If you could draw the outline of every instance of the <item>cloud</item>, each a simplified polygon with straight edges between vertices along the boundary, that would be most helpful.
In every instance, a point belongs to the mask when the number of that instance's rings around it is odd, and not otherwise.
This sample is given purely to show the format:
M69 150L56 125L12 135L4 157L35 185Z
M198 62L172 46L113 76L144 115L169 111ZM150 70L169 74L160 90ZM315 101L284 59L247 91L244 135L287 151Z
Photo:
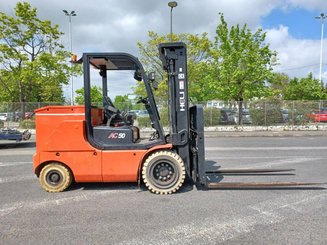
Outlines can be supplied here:
M142 0L135 1L125 0L98 0L88 1L72 0L68 1L64 0L49 1L29 0L32 6L37 8L40 19L50 19L54 24L58 24L65 35L61 38L64 45L69 49L69 26L68 17L63 14L62 10L75 10L77 15L72 18L73 36L73 51L80 56L84 52L97 51L114 52L128 52L138 57L137 41L146 42L148 38L148 31L154 31L162 35L170 32L170 10L166 1ZM319 0L271 0L267 1L259 0L246 1L242 0L177 0L178 6L173 9L173 32L178 33L190 33L199 34L205 32L209 33L209 37L213 40L219 20L218 13L222 12L229 25L243 24L247 23L249 28L255 30L260 26L261 18L267 16L275 9L283 9L290 11L294 8L301 8L319 13L327 10L327 1ZM271 48L278 51L280 66L275 68L294 76L302 76L313 70L315 75L320 71L318 66L303 67L303 66L319 64L320 40L298 39L291 36L286 26L279 26L265 31L269 32L266 40L271 44ZM18 0L1 0L1 11L11 15ZM76 83L81 86L80 78L76 78Z
M301 39L297 39L291 36L288 31L288 27L281 25L279 27L272 29L266 30L267 34L267 38L266 41L270 44L270 48L277 51L280 65L275 68L275 71L280 72L286 73L292 77L294 76L301 77L305 76L311 71L318 79L319 72L320 50L320 40Z
M309 0L311 1L305 0L287 0L285 1L281 1L283 2L283 6L285 7L292 8L290 7L302 8L311 11L319 11L323 12L327 11L327 1L323 0Z

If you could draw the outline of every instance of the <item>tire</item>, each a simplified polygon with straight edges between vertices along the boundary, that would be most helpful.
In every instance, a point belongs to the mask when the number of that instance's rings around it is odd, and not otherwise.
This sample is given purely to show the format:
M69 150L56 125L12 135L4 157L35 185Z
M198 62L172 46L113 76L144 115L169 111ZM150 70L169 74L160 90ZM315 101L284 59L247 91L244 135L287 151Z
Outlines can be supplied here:
M72 181L72 174L70 170L66 167L63 165L59 163L52 162L43 167L40 173L39 179L41 187L47 191L48 192L61 192L65 190L71 185Z
M181 187L184 182L185 178L185 168L184 163L180 156L176 153L171 151L159 151L151 154L145 161L142 170L142 178L147 188L152 192L156 194L171 194L177 191Z

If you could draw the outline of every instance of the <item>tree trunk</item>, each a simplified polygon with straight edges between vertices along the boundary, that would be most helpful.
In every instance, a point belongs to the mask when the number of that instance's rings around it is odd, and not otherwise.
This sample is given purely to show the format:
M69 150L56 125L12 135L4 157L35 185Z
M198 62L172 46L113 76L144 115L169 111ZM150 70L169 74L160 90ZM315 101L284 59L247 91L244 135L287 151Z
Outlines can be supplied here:
M243 98L240 98L238 101L238 125L242 125L242 112L243 102Z
M20 104L20 110L22 118L23 121L25 118L25 111L26 113L25 104L25 88L23 84L22 83L21 81L20 83L20 94L19 98L20 102L19 100Z

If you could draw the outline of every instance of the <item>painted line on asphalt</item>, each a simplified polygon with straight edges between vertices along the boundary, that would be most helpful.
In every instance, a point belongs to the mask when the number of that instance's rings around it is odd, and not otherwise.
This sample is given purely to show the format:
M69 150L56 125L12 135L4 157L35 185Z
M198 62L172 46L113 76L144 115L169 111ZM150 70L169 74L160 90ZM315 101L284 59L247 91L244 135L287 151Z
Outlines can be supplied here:
M327 150L327 147L323 146L317 146L313 147L309 146L305 147L299 146L286 146L284 147L205 147L205 150L208 151L260 151L258 150L281 151L300 150L311 150L309 151L316 150Z
M230 156L218 157L214 156L212 157L207 157L209 158L205 160L231 160L248 159L292 159L300 157L298 156L276 156L278 157L270 156ZM311 160L312 159L318 160L322 159L326 159L325 158L319 157L309 157L311 158L304 157Z
M206 161L213 161L217 163L214 165L220 165L221 162L218 164L219 161L224 160L239 160L239 163L241 160L262 159L264 160L262 162L258 163L254 163L242 164L242 165L247 167L245 168L256 168L275 167L281 165L293 164L297 164L305 162L310 162L319 160L323 160L326 158L318 157L268 157L215 157L211 158L206 158ZM264 161L265 160L273 160L271 161Z
M273 167L282 165L293 164L297 164L307 162L311 162L317 160L321 160L325 158L318 158L302 157L298 157L296 158L289 158L272 161L265 162L261 163L251 164L250 166L254 168L261 167L259 168L264 167L262 168L268 167L266 168Z
M197 243L201 239L202 244L216 244L225 242L236 238L248 233L255 231L256 227L264 225L267 226L283 222L285 220L292 215L296 215L312 212L324 206L327 200L327 193L317 194L305 192L305 193L297 195L287 196L270 200L248 207L253 212L247 212L252 214L240 217L237 216L225 221L220 219L215 216L209 217L187 224L179 225L142 237L138 237L129 241L125 241L120 244L163 244L167 245L172 244L192 244ZM170 238L162 241L162 237L168 237Z
M0 149L0 156L10 156L25 155L30 157L35 153L35 149L18 150L14 149L15 150L10 149L12 150L1 151Z
M30 165L33 163L30 161L28 162L0 162L0 167L16 166L23 165Z
M57 206L65 205L73 203L78 203L82 201L87 201L99 197L99 196L110 195L118 193L123 193L132 192L138 189L133 187L127 190L109 190L95 191L93 190L87 193L81 193L78 195L66 197L55 199L49 199L37 200L21 202L12 203L3 205L0 209L0 218L22 209L27 210L46 209Z
M0 178L0 184L7 183L18 182L37 179L38 178L34 175L24 175L20 176L16 176L6 177Z

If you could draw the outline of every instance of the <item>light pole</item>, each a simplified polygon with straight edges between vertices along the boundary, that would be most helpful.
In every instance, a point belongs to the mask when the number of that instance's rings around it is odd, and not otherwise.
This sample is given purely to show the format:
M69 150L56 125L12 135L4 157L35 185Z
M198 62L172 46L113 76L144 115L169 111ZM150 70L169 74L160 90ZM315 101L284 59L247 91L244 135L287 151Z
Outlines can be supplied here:
M63 10L64 14L69 17L69 24L70 40L70 51L72 54L73 50L72 33L72 16L76 16L76 15L75 11L71 11L70 14L67 10ZM74 105L74 96L73 79L73 75L71 75L71 105ZM72 64L71 62L71 66L72 68Z
M172 42L172 34L173 36L172 27L172 12L174 7L177 7L177 2L173 1L174 2L169 2L168 5L171 9L170 16L170 38Z
M317 19L321 19L322 23L321 36L321 41L320 58L320 68L319 79L321 83L322 81L322 64L323 48L323 40L324 24L324 20L327 16L323 13L321 13L320 16L314 17Z

